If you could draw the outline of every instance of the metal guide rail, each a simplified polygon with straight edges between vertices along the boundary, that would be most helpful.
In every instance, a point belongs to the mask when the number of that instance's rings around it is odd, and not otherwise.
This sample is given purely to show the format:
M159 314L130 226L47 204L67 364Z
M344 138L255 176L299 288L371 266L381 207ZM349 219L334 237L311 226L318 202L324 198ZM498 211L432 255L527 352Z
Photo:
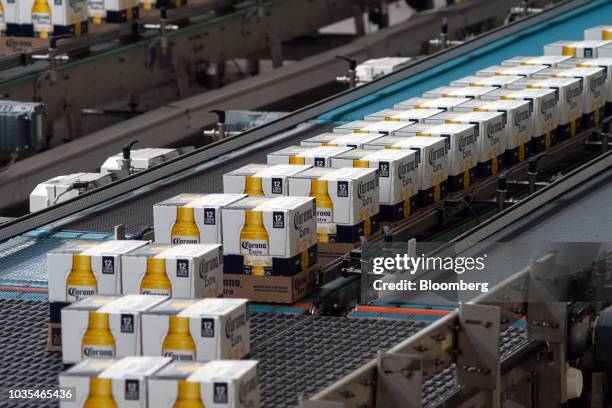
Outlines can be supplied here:
M490 290L393 348L390 352L379 356L304 402L302 406L312 408L321 407L392 406L415 395L423 383L454 364L461 368L457 373L458 382L492 405L497 406L500 393L505 392L513 385L503 379L509 375L515 383L532 375L540 389L533 404L546 407L552 394L561 403L567 402L568 394L565 383L568 343L567 338L571 323L585 318L595 320L600 307L592 301L578 307L562 302L528 303L528 279L530 272L534 271L550 277L556 272L555 253L546 253ZM473 246L559 197L561 193L567 193L597 180L608 181L612 164L612 152L608 152L575 170L511 208L454 240L458 254L466 253ZM535 345L546 343L545 357L534 359L520 359L505 363L500 362L496 350L500 333L520 318L525 317L530 342ZM547 210L543 209L538 215L539 221L521 227L525 230L538 225ZM558 210L555 206L549 206L554 221L562 222L562 217L553 217ZM422 407L418 399L405 406ZM529 370L521 369L516 367L526 364ZM589 196L579 196L578 203ZM593 338L593 345L599 339Z
M365 96L372 95L403 80L479 49L486 45L569 12L587 3L586 1L567 1L540 13L526 18L439 53L433 55L405 68L367 84L297 111L269 124L242 134L202 148L169 162L63 203L47 210L26 216L4 225L0 229L0 241L56 221L105 202L112 206L118 203L110 200L117 200L123 195L124 199L130 199L168 183L175 182L178 177L206 173L206 179L219 179L223 171L219 166L239 157L243 157L256 151L263 153L266 148L284 143L296 143L295 133L286 131L313 118L337 108L342 107ZM157 131L165 131L161 123Z
M299 396L307 397L336 379L405 338L410 337L430 323L421 321L361 319L282 315L260 313L254 315L251 321L252 352L249 357L260 361L263 406L283 408L297 405ZM0 331L4 356L0 365L0 386L4 389L54 389L57 385L57 376L62 369L61 354L46 351L46 326L48 319L48 304L44 302L0 299L0 313L4 322ZM452 367L424 384L423 393L423 405L432 407L461 390L453 380ZM508 358L522 349L527 344L523 329L513 327L505 331L500 350L503 357ZM47 407L57 406L57 401L12 401L10 406Z

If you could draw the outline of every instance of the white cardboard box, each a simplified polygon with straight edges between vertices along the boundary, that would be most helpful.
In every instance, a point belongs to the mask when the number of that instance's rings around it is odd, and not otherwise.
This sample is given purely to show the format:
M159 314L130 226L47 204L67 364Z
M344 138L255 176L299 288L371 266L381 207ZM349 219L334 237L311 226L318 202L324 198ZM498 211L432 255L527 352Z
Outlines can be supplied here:
M557 66L560 68L587 67L599 67L605 70L607 74L606 85L607 89L607 93L606 100L608 104L612 104L612 58L602 58L580 59L575 58L563 63L562 63Z
M153 244L135 251L123 258L125 272L123 276L123 294L141 294L187 298L219 297L223 292L223 254L221 244L185 244L179 245Z
M382 134L374 133L348 133L344 134L332 133L324 133L301 141L301 146L345 146L357 149L362 147L363 145L383 136Z
M308 165L316 167L330 167L331 163L331 158L343 153L352 149L351 147L337 146L292 146L267 154L267 164L295 164Z
M207 361L219 359L240 359L250 352L250 332L247 300L243 299L224 299L226 298L190 300L171 298L146 312L142 317L142 355L169 357L182 362Z
M355 149L332 159L332 168L357 167L364 167L378 169L379 181L379 187L380 221L393 221L400 220L410 215L417 205L418 181L418 172L419 158L417 152L406 150L373 150Z
M442 112L442 109L413 109L407 110L385 109L365 116L364 120L377 122L380 121L394 121L416 123L420 123L425 119Z
M250 195L262 195L268 197L288 196L287 177L298 173L313 167L310 165L304 165L282 164L273 165L265 164L249 164L238 169L224 174L223 177L223 188L225 193L242 193Z
M412 150L418 152L419 158L418 176L419 194L419 205L427 205L438 201L446 196L449 167L448 151L450 147L450 142L445 138L433 136L426 137L387 136L365 146L366 149L378 150L383 149Z
M149 378L148 382L149 386L148 388L149 408L174 408L175 402L181 398L190 399L199 399L202 403L202 396L200 392L200 383L188 381L189 376L202 367L206 363L189 362L173 361Z
M368 236L373 232L372 223L376 231L377 219L371 220L379 213L379 199L377 170L369 168L352 168L326 169L314 168L289 178L289 190L291 195L298 196L314 196L316 200L316 209L317 231L319 242L353 242L356 231L363 227L363 235Z
M548 149L553 144L555 133L559 123L559 111L558 94L555 90L547 88L526 88L521 90L505 89L491 93L482 99L493 100L521 100L530 102L533 119L533 146L537 152Z
M425 121L425 123L436 124L452 123L471 124L476 127L478 134L479 155L478 158L478 169L479 177L486 177L497 174L498 170L502 168L505 162L504 158L507 141L507 130L506 116L500 112L474 112L446 112L433 116Z
M565 62L573 58L571 56L555 55L546 55L542 56L519 56L502 61L501 65L506 66L534 65L542 65L550 67L556 67L560 63Z
M557 55L568 56L580 58L612 57L612 41L594 40L586 40L582 41L557 41L544 46L544 55Z
M382 121L376 122L365 120L358 120L334 127L333 132L336 133L359 133L389 135L393 134L394 132L402 129L411 124L410 122L392 121Z
M172 362L167 358L137 357L126 357L119 360L85 360L60 374L59 383L61 388L70 388L75 396L73 400L63 400L59 403L61 408L83 408L94 388L97 395L106 395L109 402L113 400L116 406L123 408L148 408L151 402L150 395L149 378Z
M298 273L317 262L316 249L316 219L314 198L308 197L283 197L269 198L252 196L236 202L224 208L224 238L225 272L259 275L291 275Z
M233 361L223 360L209 362L191 375L187 380L200 383L200 393L202 397L204 405L208 408L260 408L261 402L258 368L258 362L251 360Z
M589 28L584 31L584 36L585 40L599 40L608 41L612 40L612 25L600 25L593 27Z
M153 210L155 238L156 243L165 244L220 244L222 240L222 226L221 209L225 206L245 197L245 194L181 194L154 205Z
M477 71L476 76L482 76L486 77L491 76L515 76L530 77L534 74L548 68L546 65L524 65L514 66L494 65L481 70Z
M138 295L119 297L109 297L93 296L66 307L61 310L62 330L62 356L64 364L72 364L87 358L108 359L141 355L141 314L164 300L163 297Z
M582 104L584 117L594 117L588 125L598 125L601 119L602 111L606 102L606 91L607 69L598 67L577 67L568 69L556 68L551 68L539 73L533 78L547 78L551 77L572 78L582 79L582 94L583 100Z
M506 164L513 164L525 159L529 153L529 147L533 132L533 122L529 102L518 100L499 100L495 101L479 100L474 100L461 105L456 111L468 112L471 111L483 111L504 112L506 115L508 130L508 135L506 149Z
M451 86L458 87L488 87L505 88L510 84L520 80L524 78L523 76L512 75L504 76L492 76L486 77L471 75L472 76L467 76L451 82Z
M393 106L397 110L422 109L441 109L445 111L453 110L456 107L471 100L470 98L450 98L446 97L436 98L431 98L415 97L401 102Z
M511 85L509 89L543 88L555 90L558 94L559 130L561 139L568 138L570 134L575 135L579 126L583 108L582 83L579 79L573 78L556 78L551 77L544 79L540 79L532 78L523 80Z
M440 87L423 93L423 97L432 98L448 97L455 98L463 98L478 99L491 92L497 89L497 87L489 86L464 86L460 87L452 86L448 86L444 87Z
M413 126L405 131L397 134L398 136L421 137L441 137L449 139L449 146L448 157L449 161L448 170L448 175L449 191L458 191L468 187L477 176L477 166L479 155L478 128L472 124L446 124L418 124Z
M86 0L54 0L48 2L51 7L51 19L53 26L59 26L63 27L74 26L88 20L88 9Z
M51 251L47 255L47 266L49 293L49 302L74 302L92 295L120 295L122 291L121 279L122 273L122 256L148 244L148 241L125 240L93 241L86 241L76 240Z

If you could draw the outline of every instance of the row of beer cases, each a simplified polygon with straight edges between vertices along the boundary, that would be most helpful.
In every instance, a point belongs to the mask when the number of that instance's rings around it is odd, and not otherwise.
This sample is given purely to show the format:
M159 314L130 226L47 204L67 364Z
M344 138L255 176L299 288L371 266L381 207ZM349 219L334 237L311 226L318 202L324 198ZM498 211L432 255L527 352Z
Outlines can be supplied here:
M12 1L1 1L0 6L0 31L8 36L15 36L47 38L51 35L82 35L89 31L88 21L90 17L94 23L100 23L104 21L110 23L121 23L139 18L141 5L145 10L155 7L173 8L185 5L188 1L184 0L75 0L68 1L56 0L14 0Z
M60 408L106 407L127 408L235 408L246 407L259 408L261 404L261 394L258 362L254 360L215 360L203 363L175 360L168 357L153 357L136 356L117 359L87 359L59 374L59 389L45 391L52 394L39 397L60 399Z

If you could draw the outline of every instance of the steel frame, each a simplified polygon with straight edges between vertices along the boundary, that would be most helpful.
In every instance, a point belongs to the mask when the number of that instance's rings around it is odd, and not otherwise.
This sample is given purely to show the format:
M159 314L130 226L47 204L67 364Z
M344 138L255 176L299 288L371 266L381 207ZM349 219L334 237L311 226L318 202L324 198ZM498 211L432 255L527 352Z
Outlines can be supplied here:
M544 342L550 344L551 356L544 364L538 363L535 368L536 379L542 386L536 407L550 401L551 395L557 396L559 405L567 401L567 392L565 386L567 322L566 304L558 302L542 303L529 303L526 288L530 271L539 268L539 273L552 274L555 270L555 254L549 253L470 302L393 348L388 352L401 354L417 352L423 362L422 379L429 378L455 362L459 368L458 381L461 385L479 388L481 399L486 407L499 407L501 393L508 390L502 388L501 376L494 380L489 376L473 380L460 371L467 361L472 361L494 350L495 338L486 339L486 335L481 332L470 333L471 329L462 324L462 314L466 313L466 308L492 306L498 308L499 314L497 333L519 319L522 315L526 315L529 331L529 341ZM607 152L578 168L481 225L453 240L450 244L454 245L458 255L530 212L536 209L612 167L612 152ZM373 360L310 398L310 408L317 408L316 401L331 401L343 403L342 407L376 407L379 397L371 386L377 383L377 361ZM500 367L486 367L475 370L464 370L472 374L499 373ZM484 365L499 360L487 358L480 361ZM485 309L474 309L474 314L485 313ZM481 345L477 350L469 347L474 343ZM496 322L490 321L489 326L494 326ZM537 322L548 322L544 326Z

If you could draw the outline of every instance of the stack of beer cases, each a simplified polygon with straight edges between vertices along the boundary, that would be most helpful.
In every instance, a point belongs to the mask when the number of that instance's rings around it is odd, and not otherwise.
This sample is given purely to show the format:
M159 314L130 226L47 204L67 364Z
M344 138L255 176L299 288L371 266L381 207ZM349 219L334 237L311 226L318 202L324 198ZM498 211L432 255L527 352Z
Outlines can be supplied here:
M59 386L72 393L71 399L61 400L60 408L105 407L132 408L171 408L175 407L206 408L261 407L261 400L257 361L247 360L215 360L207 362L184 362L165 357L126 357L121 359L105 360L85 360L60 374Z
M181 400L187 400L196 406L240 407L243 401L237 396L246 397L254 407L259 407L260 401L256 361L242 360L250 351L250 333L247 300L217 298L183 299L152 295L98 296L94 295L74 303L62 309L62 344L63 362L68 365L77 364L60 375L61 387L73 387L74 399L62 401L60 406L77 408L104 403L120 407L172 407ZM160 370L178 363L186 372L184 376L166 378L166 372ZM155 393L156 380L165 381L166 396L160 400ZM212 395L225 396L214 399Z

